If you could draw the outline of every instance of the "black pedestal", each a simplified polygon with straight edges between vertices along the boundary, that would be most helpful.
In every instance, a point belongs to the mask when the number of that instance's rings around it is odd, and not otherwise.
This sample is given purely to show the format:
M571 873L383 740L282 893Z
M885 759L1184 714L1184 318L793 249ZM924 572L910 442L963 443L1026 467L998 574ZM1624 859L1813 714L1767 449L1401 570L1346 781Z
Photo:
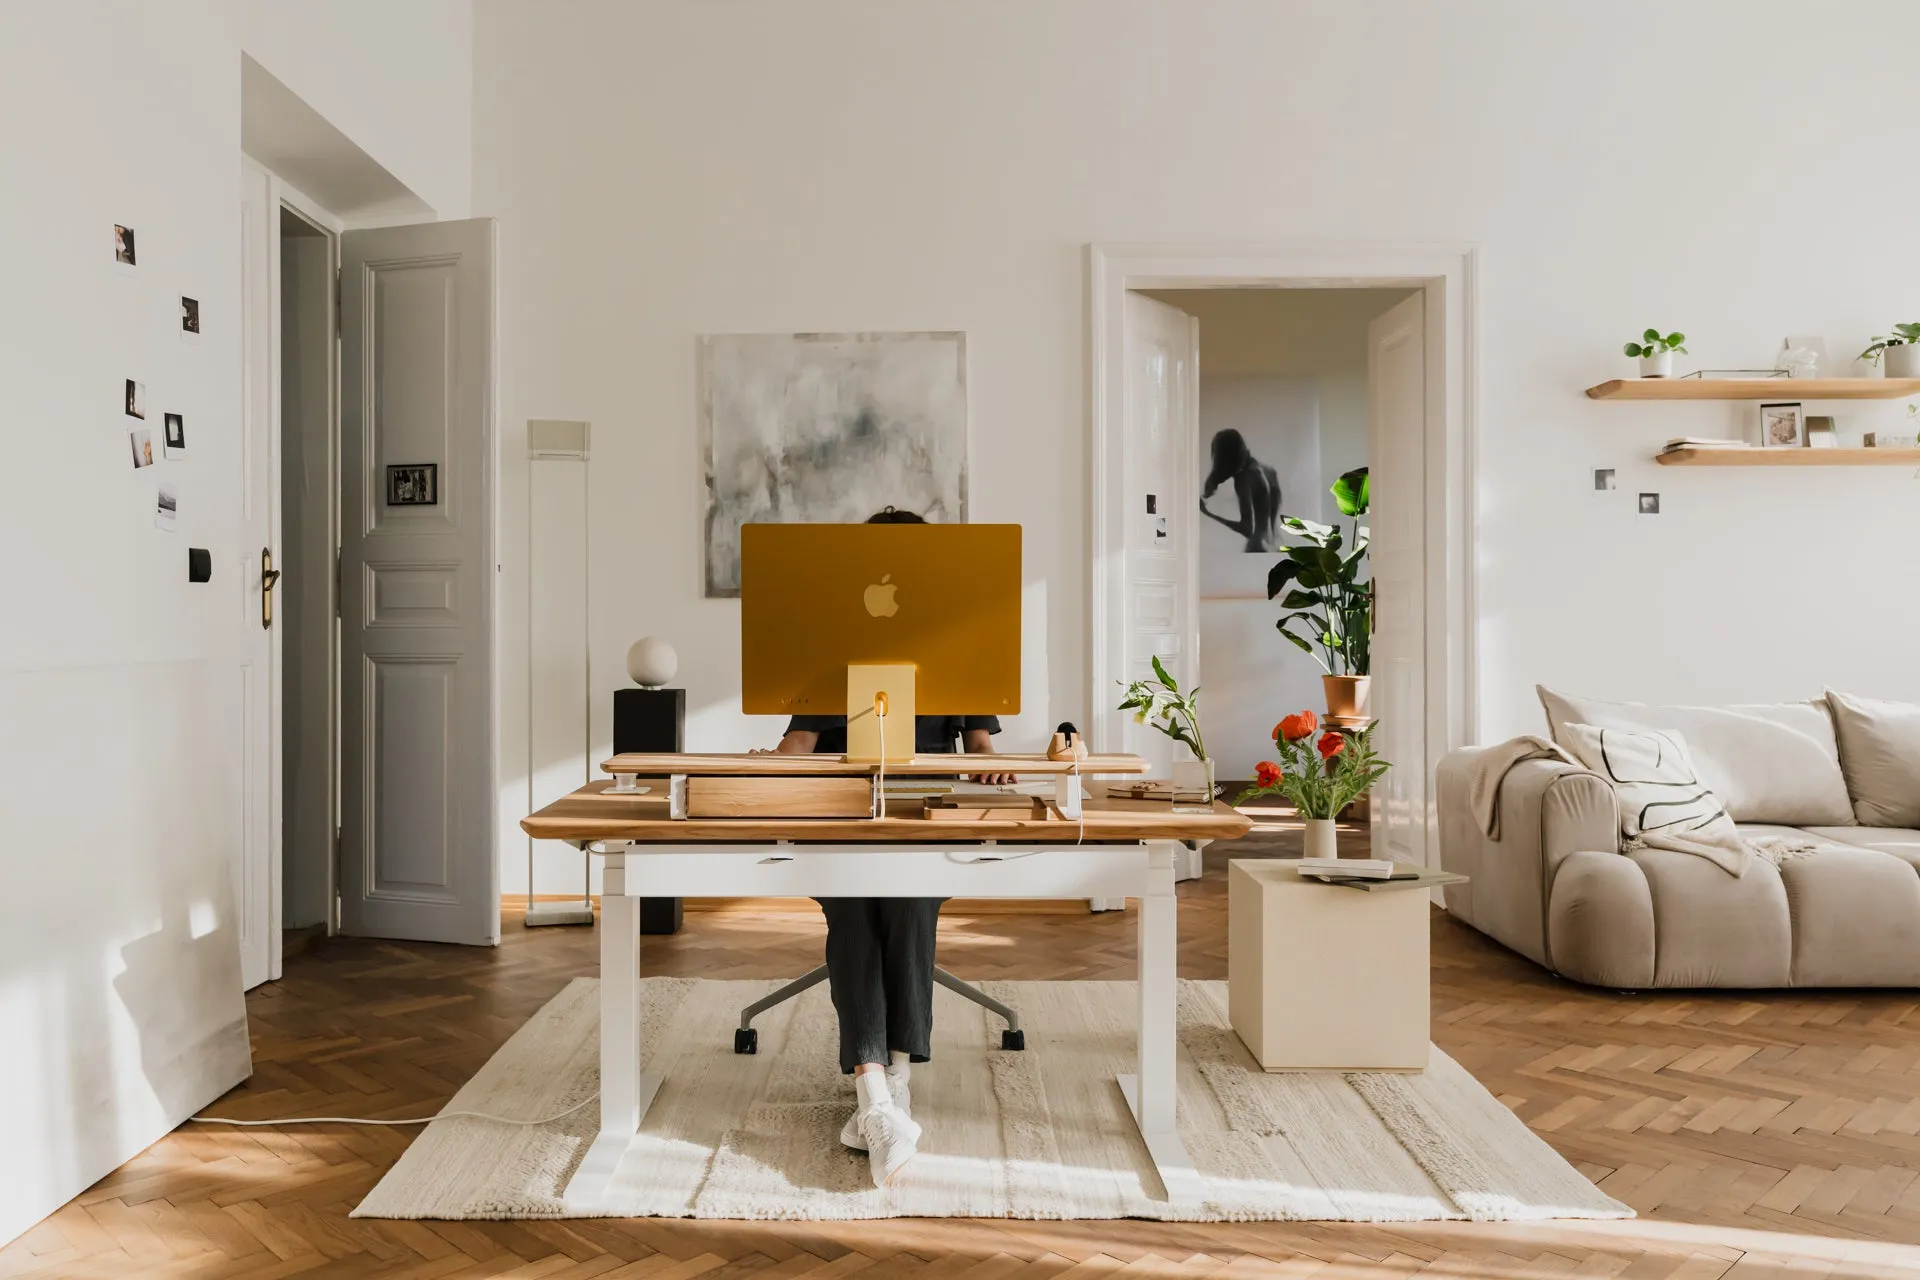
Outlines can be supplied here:
M684 749L685 689L673 688L628 688L614 691L613 747L614 753L675 753ZM682 901L678 898L642 898L640 905L640 927L642 934L674 934L682 924Z

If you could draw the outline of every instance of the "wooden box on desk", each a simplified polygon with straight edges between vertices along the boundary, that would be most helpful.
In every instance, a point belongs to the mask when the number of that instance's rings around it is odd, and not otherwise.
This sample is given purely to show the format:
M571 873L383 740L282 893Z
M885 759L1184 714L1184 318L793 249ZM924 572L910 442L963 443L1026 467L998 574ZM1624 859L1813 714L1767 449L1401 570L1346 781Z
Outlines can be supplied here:
M1429 896L1419 885L1372 892L1302 878L1284 859L1237 859L1229 862L1229 1014L1231 1025L1265 1070L1424 1070L1430 1038Z

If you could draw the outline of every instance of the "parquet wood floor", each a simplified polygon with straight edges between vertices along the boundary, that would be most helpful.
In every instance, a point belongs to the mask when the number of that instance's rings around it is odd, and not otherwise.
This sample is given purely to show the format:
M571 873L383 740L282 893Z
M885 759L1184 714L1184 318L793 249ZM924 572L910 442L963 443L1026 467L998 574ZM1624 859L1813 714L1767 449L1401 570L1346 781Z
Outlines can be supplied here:
M1639 1221L1603 1224L1249 1224L1190 1226L1129 1222L702 1223L660 1220L472 1223L350 1221L346 1214L418 1131L325 1126L247 1131L189 1126L159 1142L0 1253L0 1277L630 1277L1042 1277L1267 1275L1375 1280L1417 1274L1451 1277L1782 1278L1920 1276L1920 1018L1911 992L1617 994L1567 985L1437 913L1433 959L1435 1039L1582 1170L1643 1214ZM593 972L594 933L580 929L525 930L511 921L498 950L347 940L322 941L286 964L286 978L249 995L257 1074L215 1108L227 1115L346 1114L388 1117L430 1113L572 975ZM941 961L965 978L1131 977L1131 913L1090 917L983 915L945 920ZM650 972L723 977L785 977L818 962L821 926L805 915L703 912L679 937L646 939L643 964ZM1182 888L1182 973L1193 978L1225 977L1224 859L1297 848L1297 827L1273 820L1236 845L1209 850L1207 876Z

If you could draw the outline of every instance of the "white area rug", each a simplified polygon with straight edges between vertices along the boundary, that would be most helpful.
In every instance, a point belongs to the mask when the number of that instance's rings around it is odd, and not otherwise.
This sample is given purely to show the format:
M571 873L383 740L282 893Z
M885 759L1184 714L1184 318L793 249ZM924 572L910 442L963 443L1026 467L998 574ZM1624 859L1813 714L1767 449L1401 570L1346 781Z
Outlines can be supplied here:
M1198 1204L1168 1207L1113 1076L1133 1070L1135 985L1127 982L994 982L987 989L1020 1010L1029 1048L1020 1053L999 1050L1000 1020L938 988L933 1060L912 1071L913 1113L926 1129L920 1153L884 1191L871 1187L865 1157L839 1147L836 1133L855 1103L851 1082L837 1070L836 1024L825 984L759 1019L760 1053L731 1052L739 1009L777 983L654 978L646 981L645 1032L649 1067L666 1079L613 1183L603 1215L778 1219L845 1219L901 1216L1389 1221L1632 1217L1631 1211L1593 1186L1438 1048L1425 1074L1264 1074L1228 1025L1224 982L1181 983L1178 1117L1183 1138L1206 1179ZM355 1217L462 1219L573 1217L558 1198L599 1123L595 1105L554 1124L526 1129L465 1118L434 1121L354 1212ZM450 1104L515 1118L553 1114L597 1089L597 981L578 978L513 1036Z

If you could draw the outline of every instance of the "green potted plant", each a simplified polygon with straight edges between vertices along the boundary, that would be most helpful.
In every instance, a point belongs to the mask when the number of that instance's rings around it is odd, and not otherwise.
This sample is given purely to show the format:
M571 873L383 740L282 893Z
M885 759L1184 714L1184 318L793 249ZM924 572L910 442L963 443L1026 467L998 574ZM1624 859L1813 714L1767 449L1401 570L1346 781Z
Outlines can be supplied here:
M1320 663L1330 719L1363 719L1368 712L1371 622L1373 602L1372 582L1365 578L1369 530L1358 521L1370 508L1370 481L1367 467L1343 474L1330 489L1343 516L1352 520L1350 540L1339 527L1292 516L1281 516L1282 527L1305 540L1302 544L1282 547L1279 560L1268 573L1267 598L1279 598L1287 613L1275 624L1284 638Z
M1672 357L1675 352L1686 354L1687 350L1684 345L1685 335L1677 331L1662 336L1658 329L1648 328L1644 332L1640 341L1628 341L1623 348L1624 355L1640 360L1640 376L1644 378L1665 378L1671 376Z
M1295 805L1305 825L1305 855L1323 859L1338 856L1336 817L1348 805L1368 791L1391 766L1371 749L1372 725L1358 731L1330 730L1316 734L1320 727L1313 711L1303 711L1283 718L1272 733L1280 760L1257 763L1255 784L1236 799L1237 804L1261 796L1279 794Z
M1861 353L1860 358L1875 364L1884 364L1884 375L1889 378L1920 378L1920 323L1905 323L1892 326L1892 334L1876 335L1870 345Z
M1175 761L1172 766L1173 803L1176 811L1211 811L1215 792L1212 760L1208 756L1200 728L1198 707L1199 687L1183 692L1157 655L1150 659L1155 678L1136 680L1124 686L1124 698L1118 709L1133 711L1136 723L1148 725L1187 747L1193 759Z

